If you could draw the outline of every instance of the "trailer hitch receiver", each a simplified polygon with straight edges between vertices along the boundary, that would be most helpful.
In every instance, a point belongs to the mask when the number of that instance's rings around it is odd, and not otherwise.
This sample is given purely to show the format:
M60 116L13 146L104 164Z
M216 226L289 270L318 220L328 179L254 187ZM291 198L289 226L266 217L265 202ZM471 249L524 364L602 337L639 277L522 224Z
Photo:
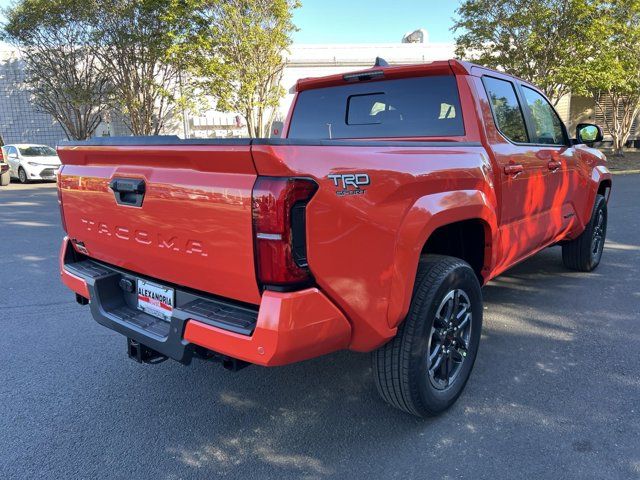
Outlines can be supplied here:
M168 359L168 357L136 341L130 338L127 338L127 352L129 357L139 363L146 363L153 364L160 363Z

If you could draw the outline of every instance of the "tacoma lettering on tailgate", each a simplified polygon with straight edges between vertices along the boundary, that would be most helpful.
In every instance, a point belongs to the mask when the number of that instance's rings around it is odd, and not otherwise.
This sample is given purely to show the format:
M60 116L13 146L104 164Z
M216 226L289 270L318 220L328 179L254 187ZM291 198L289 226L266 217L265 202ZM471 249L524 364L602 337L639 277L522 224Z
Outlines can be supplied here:
M190 239L182 239L176 235L164 235L160 233L155 234L144 230L121 226L111 226L105 223L82 218L81 220L87 231L94 232L100 235L117 238L126 241L133 241L141 245L154 246L176 252L183 252L207 257L208 253L206 252L202 241Z

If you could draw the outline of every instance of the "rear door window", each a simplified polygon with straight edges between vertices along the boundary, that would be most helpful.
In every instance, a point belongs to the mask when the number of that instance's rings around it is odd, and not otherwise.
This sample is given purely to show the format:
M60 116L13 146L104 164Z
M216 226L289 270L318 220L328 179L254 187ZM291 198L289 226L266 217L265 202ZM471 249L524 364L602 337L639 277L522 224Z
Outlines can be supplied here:
M511 82L490 77L483 77L483 81L490 103L496 125L499 131L509 140L516 143L527 143L529 140L522 111L516 94L514 85Z
M292 117L288 138L310 139L417 137L443 137L464 135L464 128L455 76L434 76L360 83L300 91Z

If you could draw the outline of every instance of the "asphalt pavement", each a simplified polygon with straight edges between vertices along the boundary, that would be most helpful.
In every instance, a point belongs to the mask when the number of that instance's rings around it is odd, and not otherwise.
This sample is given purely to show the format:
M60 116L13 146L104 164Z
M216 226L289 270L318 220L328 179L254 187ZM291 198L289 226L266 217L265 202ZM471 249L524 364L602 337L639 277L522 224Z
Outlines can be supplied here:
M607 242L601 266L590 274L570 272L562 267L560 247L549 248L503 275L484 288L486 311L480 352L469 383L456 405L440 417L422 421L390 408L380 400L372 382L368 355L343 352L291 366L270 369L252 366L234 374L218 365L196 360L189 368L174 362L141 366L127 358L124 338L97 324L59 280L57 255L62 235L54 187L46 184L0 187L0 478L98 478L159 479L216 478L243 479L326 478L373 479L404 478L520 478L633 479L640 476L640 175L615 177Z

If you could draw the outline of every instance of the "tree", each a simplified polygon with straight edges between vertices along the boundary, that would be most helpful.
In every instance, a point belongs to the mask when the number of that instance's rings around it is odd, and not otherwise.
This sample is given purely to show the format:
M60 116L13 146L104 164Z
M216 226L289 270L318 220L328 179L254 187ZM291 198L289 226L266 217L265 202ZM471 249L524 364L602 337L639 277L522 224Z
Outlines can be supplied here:
M457 11L459 18L452 29L461 34L456 38L456 55L491 68L503 70L539 86L554 105L568 92L583 67L583 62L591 48L591 35L593 22L597 20L599 12L599 0L506 0L498 2L491 0L464 0Z
M179 16L182 11L179 0L102 0L93 21L93 26L96 43L94 54L99 60L104 74L108 76L114 90L117 104L127 126L134 135L157 135L179 109L180 95L180 63L170 53L182 21Z
M92 8L91 2L78 2L71 0L23 0L6 11L7 22L4 26L4 38L20 48L26 67L26 84L33 96L33 102L40 110L49 114L59 122L68 138L82 140L91 136L101 121L102 115L109 105L110 85L92 52L92 36L87 21Z
M602 39L588 59L586 66L574 83L574 93L594 96L596 107L603 114L605 130L612 136L614 156L623 156L623 148L629 137L634 121L640 113L640 0L614 0L603 5L599 21L594 24L594 38Z
M201 80L200 84L205 92L216 98L218 110L239 112L246 119L250 137L265 137L277 111L277 106L285 92L280 83L285 64L284 54L291 42L291 34L296 30L292 20L292 10L299 6L299 2L288 0L206 0L199 2L197 25L192 41L185 42L186 54L192 66L191 72Z

